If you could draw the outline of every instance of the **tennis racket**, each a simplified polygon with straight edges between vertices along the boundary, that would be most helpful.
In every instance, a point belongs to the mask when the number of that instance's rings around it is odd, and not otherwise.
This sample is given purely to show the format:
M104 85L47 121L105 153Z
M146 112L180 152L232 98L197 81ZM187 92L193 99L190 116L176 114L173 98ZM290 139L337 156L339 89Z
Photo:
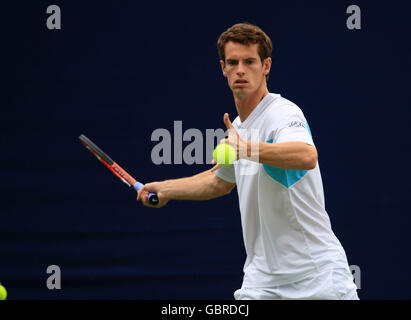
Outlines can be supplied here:
M138 192L143 186L143 184L137 181L123 169L96 145L89 139L85 135L81 134L79 138L81 142L90 152L96 156L98 160L102 163L123 182L130 187L133 187ZM159 201L158 197L156 193L149 193L148 197L148 201L153 205L157 205Z

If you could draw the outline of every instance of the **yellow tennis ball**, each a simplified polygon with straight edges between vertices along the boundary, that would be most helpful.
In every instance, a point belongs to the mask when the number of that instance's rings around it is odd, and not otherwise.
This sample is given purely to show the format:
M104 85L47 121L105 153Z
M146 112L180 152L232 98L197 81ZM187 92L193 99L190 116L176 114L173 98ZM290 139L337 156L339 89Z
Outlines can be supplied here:
M224 143L225 144L220 144L215 147L213 154L214 160L215 160L217 164L223 165L229 165L233 163L236 159L236 152L235 148L228 144Z
M0 300L6 300L7 296L7 292L5 288L5 287L0 284Z

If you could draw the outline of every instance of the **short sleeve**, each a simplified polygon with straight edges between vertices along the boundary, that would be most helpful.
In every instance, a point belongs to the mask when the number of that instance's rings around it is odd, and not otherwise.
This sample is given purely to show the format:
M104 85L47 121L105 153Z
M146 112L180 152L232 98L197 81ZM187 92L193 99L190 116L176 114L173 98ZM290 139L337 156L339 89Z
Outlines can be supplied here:
M297 107L293 108L290 108L286 113L284 117L280 122L280 127L276 128L273 141L275 143L294 141L299 141L304 142L311 145L314 145L310 129L306 120L301 110Z
M227 166L223 166L214 171L217 176L223 180L230 183L236 183L235 176L234 165L229 165Z

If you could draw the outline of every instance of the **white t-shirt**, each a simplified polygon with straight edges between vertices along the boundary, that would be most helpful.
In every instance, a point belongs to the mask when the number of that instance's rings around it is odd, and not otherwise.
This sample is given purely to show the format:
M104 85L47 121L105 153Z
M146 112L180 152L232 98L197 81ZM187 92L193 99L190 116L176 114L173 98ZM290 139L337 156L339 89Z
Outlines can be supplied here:
M269 287L292 283L326 270L336 268L349 269L345 252L332 230L329 218L325 208L322 180L318 163L313 170L301 170L281 169L245 159L241 159L228 166L219 168L216 172L217 176L224 180L237 185L243 235L247 257L244 267L243 287ZM277 94L267 94L243 123L237 117L232 123L242 138L262 142L276 143L290 141L300 141L314 145L310 130L301 109L293 103ZM257 136L250 139L246 131L257 129Z

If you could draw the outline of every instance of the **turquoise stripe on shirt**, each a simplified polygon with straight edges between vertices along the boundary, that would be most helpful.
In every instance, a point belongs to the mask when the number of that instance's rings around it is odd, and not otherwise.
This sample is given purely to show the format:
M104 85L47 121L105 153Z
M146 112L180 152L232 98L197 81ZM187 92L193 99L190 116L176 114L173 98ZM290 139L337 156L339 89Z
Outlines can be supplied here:
M293 185L301 179L302 179L307 172L307 170L284 169L264 164L263 165L263 166L268 175L273 179L287 188L291 187ZM312 135L308 123L306 123L306 125L311 137ZM271 140L266 141L267 143L271 143L273 142L272 138Z

